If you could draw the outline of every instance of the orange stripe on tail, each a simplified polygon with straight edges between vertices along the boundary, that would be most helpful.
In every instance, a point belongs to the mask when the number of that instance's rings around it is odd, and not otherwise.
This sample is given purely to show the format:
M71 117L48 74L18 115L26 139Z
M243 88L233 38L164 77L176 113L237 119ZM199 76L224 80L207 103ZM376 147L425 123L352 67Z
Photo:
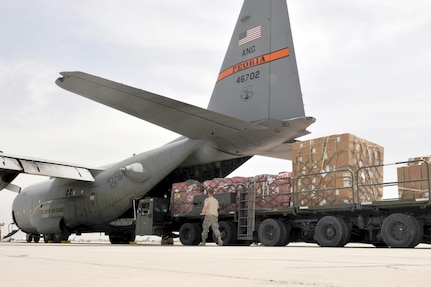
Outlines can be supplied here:
M289 48L285 48L274 52L259 56L243 61L228 68L220 73L217 79L217 82L229 76L241 71L251 68L277 60L286 57L290 56Z

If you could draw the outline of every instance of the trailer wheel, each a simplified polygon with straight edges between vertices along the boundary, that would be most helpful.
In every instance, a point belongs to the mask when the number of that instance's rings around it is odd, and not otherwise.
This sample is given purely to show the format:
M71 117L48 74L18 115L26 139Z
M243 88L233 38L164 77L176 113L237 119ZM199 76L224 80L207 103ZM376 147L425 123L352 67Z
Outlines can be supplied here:
M289 243L290 239L290 236L291 228L290 224L283 223L282 221L279 221L282 231L283 237L282 235L281 241L276 245L279 246L285 246Z
M337 217L333 216L325 216L319 220L315 228L314 238L321 247L342 247L348 242L350 238L350 234L349 229L345 221Z
M416 218L412 217L409 218L411 219L413 224L416 226L417 230L417 235L415 239L409 247L414 247L418 245L421 242L423 238L424 231L422 223L419 222Z
M287 230L283 228L283 224L280 220L269 218L263 221L260 225L258 231L258 236L259 240L263 245L268 246L280 246L285 239Z
M350 241L351 237L352 229L351 231L351 226L349 226L347 222L343 219L338 217L337 218L340 222L342 226L343 230L342 233L343 231L344 236L341 243L343 247Z
M189 223L185 223L180 227L179 234L180 242L184 245L195 245L199 244L200 238L199 228L198 228L197 224Z
M381 230L381 234L384 242L389 246L395 248L404 248L413 247L417 245L422 238L423 232L422 228L420 228L420 225L416 219L405 214L399 213L394 213L385 218L382 225Z
M232 222L228 221L220 221L219 224L219 229L221 234L222 242L223 240L223 245L231 245L235 243L236 241L237 233L235 227L235 226ZM215 237L214 233L212 233L212 237L214 241L214 242L218 242L216 237Z

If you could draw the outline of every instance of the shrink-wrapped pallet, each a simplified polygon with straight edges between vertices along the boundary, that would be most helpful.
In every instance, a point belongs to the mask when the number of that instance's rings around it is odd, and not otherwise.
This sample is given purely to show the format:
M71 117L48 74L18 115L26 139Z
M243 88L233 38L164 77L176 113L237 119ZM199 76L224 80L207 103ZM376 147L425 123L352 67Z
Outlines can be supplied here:
M397 168L398 185L399 199L408 199L427 198L429 195L429 182L431 175L430 169L431 160L431 156L426 156L422 157L417 157L409 159L408 165Z
M247 187L248 183L248 178L244 177L234 177L230 178L216 178L209 180L204 181L204 186L206 194L210 188L213 190L217 199L219 199L219 205L220 203L219 212L228 212L235 211L236 207L236 203L231 201L225 203L220 198L230 198L226 196L221 197L222 194L228 193L232 193L236 194L238 190L241 190Z
M192 213L193 207L193 197L196 195L200 194L200 195L204 193L204 185L196 180L186 180L188 181L175 183L172 185L171 198L171 211L173 215L186 215Z
M235 193L238 187L239 189L241 185L247 184L246 183L248 182L248 178L244 177L234 177L230 178L215 178L211 180L208 180L204 181L204 186L206 193L210 188L214 190L215 193L221 193L228 192Z
M383 164L384 154L384 148L367 140L362 139L352 134L340 134L294 143L292 146L292 157L293 177L296 181L295 199L298 206L325 206L337 204L348 204L380 200L383 194L383 167L367 168L361 168L367 166L373 166ZM356 189L356 185L353 180L359 169L358 178L359 189Z
M253 182L256 196L255 203L256 210L263 209L271 209L290 206L291 198L291 174L287 172L283 172L276 175L270 175L266 174L260 175L250 178L250 181Z

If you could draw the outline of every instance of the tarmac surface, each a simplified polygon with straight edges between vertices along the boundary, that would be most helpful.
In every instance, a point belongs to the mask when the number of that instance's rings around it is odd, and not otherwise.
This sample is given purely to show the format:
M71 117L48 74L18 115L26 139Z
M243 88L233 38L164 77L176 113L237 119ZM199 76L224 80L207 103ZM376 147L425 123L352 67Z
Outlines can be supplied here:
M421 245L414 249L375 248L370 245L351 244L343 248L322 248L312 244L290 244L285 247L233 247L208 244L204 247L175 245L171 246L161 246L157 243L140 243L132 245L112 245L108 243L78 243L56 244L13 242L0 242L0 286L81 286L219 286L283 286L300 287L375 286L426 286L431 280L431 245Z

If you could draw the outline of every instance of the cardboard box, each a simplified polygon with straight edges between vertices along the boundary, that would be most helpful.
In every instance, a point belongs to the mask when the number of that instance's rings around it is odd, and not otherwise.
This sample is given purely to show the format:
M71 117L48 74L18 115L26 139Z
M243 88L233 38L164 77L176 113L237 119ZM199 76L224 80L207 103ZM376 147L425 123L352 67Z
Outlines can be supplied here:
M408 162L409 160L408 165L414 165L421 164L425 163L423 161L427 162L431 162L431 156L422 156L420 157L416 157L410 158L409 157Z
M429 194L429 183L428 181L431 177L430 166L431 162L428 160L426 161L429 162L428 167L426 163L422 162L409 163L405 166L397 168L398 185L399 199L406 199L427 198ZM414 158L417 159L424 159L425 157Z
M297 187L295 200L297 200L299 205L314 206L323 206L337 204L350 204L356 202L362 202L380 200L383 194L383 187L380 185L368 186L356 191L356 185L352 180L360 167L383 164L384 156L384 150L381 146L348 133L347 134L333 135L301 142L297 142L292 145L292 155L293 177L297 181L295 187ZM383 167L371 169L361 169L358 179L360 185L365 185L383 183Z

